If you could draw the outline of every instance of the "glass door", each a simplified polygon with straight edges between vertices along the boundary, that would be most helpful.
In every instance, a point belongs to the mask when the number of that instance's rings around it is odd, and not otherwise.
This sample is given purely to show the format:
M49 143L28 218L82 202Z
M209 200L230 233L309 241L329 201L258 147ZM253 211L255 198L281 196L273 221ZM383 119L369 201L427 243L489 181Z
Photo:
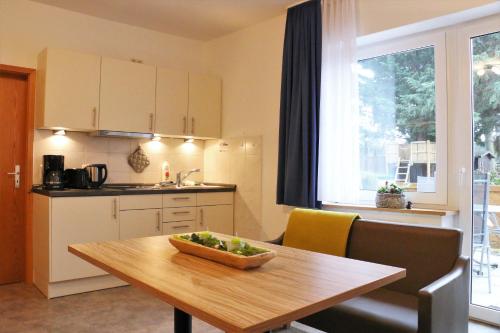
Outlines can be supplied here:
M496 313L493 317L497 318L500 310L500 167L500 32L493 32L470 37L470 45L472 112L472 157L473 161L472 184L472 225L470 237L471 259L471 306L479 307L481 312L492 312Z

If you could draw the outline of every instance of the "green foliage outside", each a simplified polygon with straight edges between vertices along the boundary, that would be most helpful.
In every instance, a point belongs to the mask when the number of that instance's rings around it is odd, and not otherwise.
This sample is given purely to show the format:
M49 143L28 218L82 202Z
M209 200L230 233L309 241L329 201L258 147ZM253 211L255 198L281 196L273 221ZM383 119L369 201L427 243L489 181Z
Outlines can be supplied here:
M472 44L474 68L473 72L474 94L474 130L475 154L480 154L489 151L497 157L497 162L500 154L500 138L498 134L500 123L500 75L495 73L491 68L486 69L483 75L478 75L478 70L485 65L492 64L497 64L500 68L500 33L495 33L474 38Z
M474 38L472 42L473 58L473 81L474 87L473 91L474 105L474 127L473 131L474 139L474 155L477 156L489 152L496 156L496 162L500 161L500 138L499 134L500 118L500 73L494 73L493 68L494 64L500 68L500 33L494 33ZM500 176L496 170L491 173L491 183L495 185L500 185Z
M434 51L433 47L428 47L364 60L360 62L364 69L372 70L374 74L373 79L360 77L360 87L361 117L366 110L372 108L369 116L373 118L373 122L376 126L378 134L389 140L399 138L403 139L407 142L429 140L435 143L435 86ZM361 127L361 132L365 134L367 139L375 133L368 128Z

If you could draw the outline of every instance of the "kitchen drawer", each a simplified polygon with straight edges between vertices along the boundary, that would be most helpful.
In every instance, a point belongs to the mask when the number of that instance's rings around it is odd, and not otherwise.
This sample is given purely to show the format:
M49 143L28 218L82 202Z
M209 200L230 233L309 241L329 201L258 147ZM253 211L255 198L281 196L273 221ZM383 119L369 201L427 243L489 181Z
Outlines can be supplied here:
M198 193L197 196L197 206L223 205L232 205L233 203L233 192L217 192L213 193Z
M147 209L162 208L162 194L153 194L151 195L126 195L120 196L120 210L128 210L143 209Z
M196 194L194 193L181 193L177 194L164 194L163 197L163 207L189 207L196 206Z
M183 221L186 220L195 220L196 218L196 208L194 207L178 207L174 208L164 208L163 211L163 222Z
M174 222L162 223L162 233L163 235L180 233L187 233L194 232L195 230L195 223L194 219L189 221L184 221Z

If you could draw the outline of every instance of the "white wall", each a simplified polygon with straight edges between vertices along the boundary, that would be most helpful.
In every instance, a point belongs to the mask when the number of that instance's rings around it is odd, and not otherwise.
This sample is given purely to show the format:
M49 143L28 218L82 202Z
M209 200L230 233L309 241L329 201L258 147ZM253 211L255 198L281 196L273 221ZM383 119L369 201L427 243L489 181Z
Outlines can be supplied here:
M0 63L29 67L36 67L36 56L44 47L58 47L124 59L136 58L142 60L146 63L185 69L201 70L201 54L202 46L201 42L101 19L54 7L25 0L0 0Z

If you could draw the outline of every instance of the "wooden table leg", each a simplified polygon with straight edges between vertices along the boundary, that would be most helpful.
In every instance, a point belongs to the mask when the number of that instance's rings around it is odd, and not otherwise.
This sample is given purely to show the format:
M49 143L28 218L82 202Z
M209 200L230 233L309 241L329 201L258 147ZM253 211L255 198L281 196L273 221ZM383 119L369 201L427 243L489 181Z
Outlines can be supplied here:
M177 333L191 333L192 331L192 320L191 315L188 314L179 309L175 308L174 309L174 332Z

